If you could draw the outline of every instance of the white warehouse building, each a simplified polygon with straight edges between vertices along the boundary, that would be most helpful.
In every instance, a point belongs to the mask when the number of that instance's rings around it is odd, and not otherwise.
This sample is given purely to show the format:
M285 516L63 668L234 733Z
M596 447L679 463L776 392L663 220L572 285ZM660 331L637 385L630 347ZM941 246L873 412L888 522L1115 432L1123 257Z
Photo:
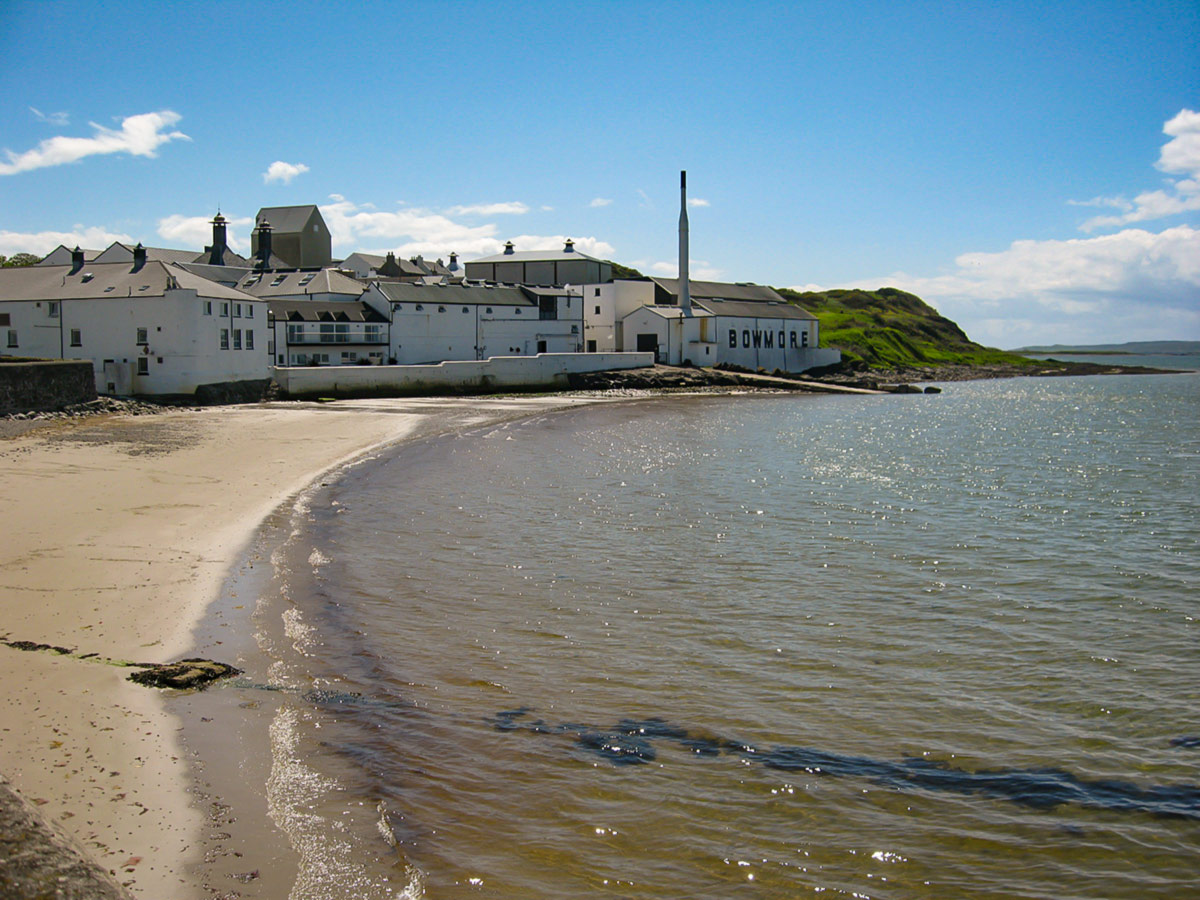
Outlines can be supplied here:
M269 379L267 304L249 295L192 274L175 265L146 260L145 249L137 247L132 262L88 263L80 250L70 265L0 269L0 352L13 356L92 360L98 392L109 394L190 395L201 385Z

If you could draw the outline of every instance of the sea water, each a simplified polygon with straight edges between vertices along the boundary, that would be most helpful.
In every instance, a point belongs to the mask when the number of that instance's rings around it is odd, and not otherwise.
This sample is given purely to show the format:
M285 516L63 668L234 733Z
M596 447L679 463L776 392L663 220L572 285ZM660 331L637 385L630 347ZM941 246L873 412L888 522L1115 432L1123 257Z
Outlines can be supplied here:
M1017 379L947 385L941 395L671 397L586 408L406 445L308 493L274 559L276 583L256 617L276 688L270 809L303 860L293 897L697 898L826 896L868 898L1173 898L1196 891L1200 837L1200 375Z

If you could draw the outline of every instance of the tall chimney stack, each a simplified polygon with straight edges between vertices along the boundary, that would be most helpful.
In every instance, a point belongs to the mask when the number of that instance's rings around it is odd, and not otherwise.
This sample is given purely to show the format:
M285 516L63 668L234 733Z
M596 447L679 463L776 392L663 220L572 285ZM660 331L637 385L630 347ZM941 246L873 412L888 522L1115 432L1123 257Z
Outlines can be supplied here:
M224 254L227 248L226 224L227 220L218 212L212 221L212 243L208 261L208 265L224 266Z
M679 307L686 311L691 311L691 304L688 261L689 257L689 226L687 212L686 170L682 170L681 175L681 209L679 223Z

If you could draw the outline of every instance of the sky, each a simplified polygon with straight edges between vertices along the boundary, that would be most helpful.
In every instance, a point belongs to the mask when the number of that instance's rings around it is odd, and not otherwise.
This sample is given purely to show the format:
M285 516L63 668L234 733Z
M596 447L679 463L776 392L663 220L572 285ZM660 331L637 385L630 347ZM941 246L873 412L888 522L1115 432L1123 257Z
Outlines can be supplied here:
M218 210L230 220L231 244L244 252L259 207L316 203L331 229L337 258L358 251L470 259L498 252L509 239L521 250L557 248L570 236L578 249L657 275L677 274L680 170L688 170L691 277L806 289L893 286L915 292L987 346L1200 338L1200 3L1180 2L935 3L751 2L435 3L66 3L1 0L0 16L0 254L48 252L60 243L102 249L114 240L200 250Z

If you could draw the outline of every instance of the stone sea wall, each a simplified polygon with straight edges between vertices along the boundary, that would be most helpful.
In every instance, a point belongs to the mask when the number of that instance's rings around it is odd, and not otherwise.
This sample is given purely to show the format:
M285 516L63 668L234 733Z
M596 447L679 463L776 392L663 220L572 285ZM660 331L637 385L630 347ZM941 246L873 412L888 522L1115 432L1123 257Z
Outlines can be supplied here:
M97 399L93 364L88 360L33 360L0 358L0 415L31 410L52 410Z

